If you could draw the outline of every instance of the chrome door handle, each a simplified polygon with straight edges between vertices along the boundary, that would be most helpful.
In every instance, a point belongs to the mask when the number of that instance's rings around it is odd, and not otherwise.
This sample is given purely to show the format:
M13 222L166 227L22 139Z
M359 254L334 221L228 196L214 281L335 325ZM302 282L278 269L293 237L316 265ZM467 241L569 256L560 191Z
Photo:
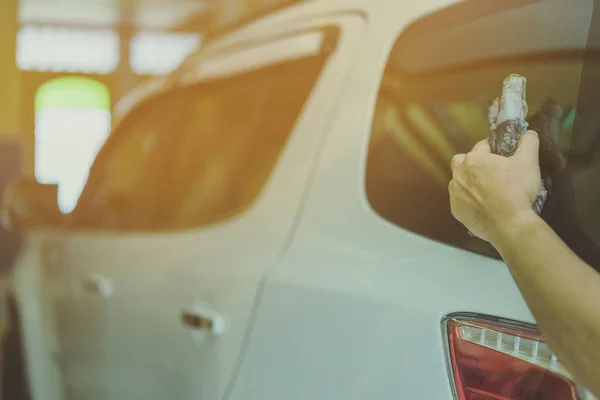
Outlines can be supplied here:
M223 317L215 313L195 307L189 307L181 311L181 322L187 327L196 330L200 330L209 331L215 335L219 336L225 331L225 325Z
M107 278L101 275L93 274L84 280L83 284L83 288L86 293L91 294L97 295L103 297L109 297L112 293L113 289L112 282Z

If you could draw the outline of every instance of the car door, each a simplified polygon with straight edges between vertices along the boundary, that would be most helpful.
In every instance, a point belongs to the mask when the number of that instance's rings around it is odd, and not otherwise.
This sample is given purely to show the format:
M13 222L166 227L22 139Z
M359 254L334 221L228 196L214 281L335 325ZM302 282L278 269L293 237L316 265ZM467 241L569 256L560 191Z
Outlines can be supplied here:
M247 47L203 58L200 64L183 69L180 84L138 106L122 120L99 155L73 217L73 233L67 235L66 275L93 298L89 313L76 323L65 306L55 312L67 316L57 321L66 369L69 398L152 399L216 399L222 396L243 354L244 335L254 315L256 294L261 290L261 279L281 254L289 237L318 146L338 96L338 90L361 31L362 19L354 16L329 17L305 22L296 29L261 38ZM65 342L100 312L103 318L95 320L72 345ZM86 363L79 362L85 353ZM348 34L340 40L342 30Z

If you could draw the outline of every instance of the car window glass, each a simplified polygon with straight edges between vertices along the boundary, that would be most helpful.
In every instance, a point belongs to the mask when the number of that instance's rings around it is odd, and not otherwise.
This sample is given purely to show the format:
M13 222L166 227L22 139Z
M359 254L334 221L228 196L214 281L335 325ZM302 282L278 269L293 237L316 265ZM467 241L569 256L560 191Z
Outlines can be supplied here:
M195 147L203 163L196 168L189 168L195 161L185 157L177 157L174 167L176 173L174 181L180 182L171 191L175 196L168 208L175 211L172 220L178 226L189 224L205 224L214 222L245 209L255 198L265 183L287 139L290 129L302 108L321 65L315 59L279 66L279 75L266 71L257 78L233 85L218 97L212 99L213 104L206 109L232 110L214 114L210 117L219 119L213 133L207 131L202 118L193 118L186 127L184 144L190 149ZM246 99L249 93L253 94L253 102ZM290 76L296 77L290 82ZM189 151L182 148L181 152Z
M117 219L123 225L147 219L148 210L156 183L152 181L149 173L153 168L156 155L160 146L160 137L158 126L152 126L150 119L140 118L127 126L127 135L122 138L112 151L108 153L101 164L95 165L90 174L89 182L94 182L94 192L84 190L78 204L83 204L88 212L81 214L81 206L75 210L74 216L82 224L89 224L101 226L110 226L115 224Z
M74 225L83 228L96 228L126 230L186 229L207 225L236 215L248 208L265 185L326 60L326 55L318 55L283 63L190 87L177 88L140 106L122 121L121 127L113 135L113 140L97 159L73 216Z
M542 56L532 59L437 71L426 75L408 74L395 67L393 51L385 71L375 109L366 170L366 192L371 205L378 214L398 226L434 240L493 257L499 257L492 247L469 234L451 215L447 185L451 177L449 162L453 154L469 151L476 142L487 137L489 128L487 113L494 98L500 94L502 80L513 72L528 77L529 126L538 130L551 122L557 127L543 130L548 133L540 157L541 171L554 182L542 216L582 258L594 259L600 239L600 215L596 206L600 201L600 135L600 118L591 111L597 104L578 103L579 83L582 65L581 57L562 57ZM589 116L575 127L576 106L587 108Z

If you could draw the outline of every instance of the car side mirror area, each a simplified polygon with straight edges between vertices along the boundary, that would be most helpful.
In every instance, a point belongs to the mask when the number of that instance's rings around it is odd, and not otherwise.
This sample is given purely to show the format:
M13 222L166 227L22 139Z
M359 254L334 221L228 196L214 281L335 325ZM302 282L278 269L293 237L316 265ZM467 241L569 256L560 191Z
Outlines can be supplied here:
M58 206L58 184L42 184L32 178L19 178L9 184L6 188L2 198L1 215L1 222L3 227L10 230L21 231L62 225L65 221L65 216L60 210Z

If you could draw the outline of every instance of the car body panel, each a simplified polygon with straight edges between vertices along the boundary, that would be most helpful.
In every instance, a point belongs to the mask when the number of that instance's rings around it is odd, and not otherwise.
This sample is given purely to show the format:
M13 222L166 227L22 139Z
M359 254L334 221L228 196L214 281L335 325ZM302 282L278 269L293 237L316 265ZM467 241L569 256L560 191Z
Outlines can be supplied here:
M247 42L329 24L343 26L340 43L313 91L268 185L254 206L239 218L197 231L153 234L126 234L50 232L32 233L18 263L13 283L22 314L29 377L34 399L60 400L70 398L103 399L296 399L373 398L452 399L440 321L451 312L479 312L532 323L533 319L504 264L423 238L386 222L370 208L363 185L369 135L380 81L391 47L401 31L415 19L456 1L432 0L392 6L388 1L327 0L304 2L264 18L214 40L190 59L204 60ZM181 311L189 307L224 316L225 330L221 337L188 330L181 324ZM126 113L138 103L169 86L168 78L158 78L123 101L119 112ZM85 291L87 279L100 276L109 282L109 295L88 295ZM60 262L50 256L52 269L39 257L44 246L54 249Z

